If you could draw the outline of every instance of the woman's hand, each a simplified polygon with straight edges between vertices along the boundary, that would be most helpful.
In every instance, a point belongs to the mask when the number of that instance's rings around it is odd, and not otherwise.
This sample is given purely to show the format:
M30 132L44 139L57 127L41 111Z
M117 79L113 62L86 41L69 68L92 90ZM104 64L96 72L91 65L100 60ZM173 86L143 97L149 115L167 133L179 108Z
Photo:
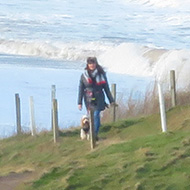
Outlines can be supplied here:
M113 101L110 105L111 107L115 107L113 106L118 107L118 104L114 102Z
M78 104L78 108L81 112L82 108L82 104Z

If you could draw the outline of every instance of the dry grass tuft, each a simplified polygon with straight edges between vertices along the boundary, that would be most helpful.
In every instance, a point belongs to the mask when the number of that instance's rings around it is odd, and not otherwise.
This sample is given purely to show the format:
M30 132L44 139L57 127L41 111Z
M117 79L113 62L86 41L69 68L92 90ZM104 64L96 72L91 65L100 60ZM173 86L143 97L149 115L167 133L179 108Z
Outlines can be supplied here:
M157 83L155 82L151 84L147 87L147 89L144 95L140 94L137 96L133 90L127 98L123 96L125 95L119 95L121 96L117 97L117 102L118 106L116 109L117 117L116 115L116 120L133 118L137 117L141 117L157 113L159 113L159 98L158 94ZM185 105L190 105L190 91L187 89L179 89L176 94L177 104L178 106ZM163 88L165 101L165 106L166 110L168 110L172 107L171 100L171 94L167 87L166 86ZM112 121L113 116L113 112L111 107L110 109L105 110L103 114L102 121L105 122L103 123Z

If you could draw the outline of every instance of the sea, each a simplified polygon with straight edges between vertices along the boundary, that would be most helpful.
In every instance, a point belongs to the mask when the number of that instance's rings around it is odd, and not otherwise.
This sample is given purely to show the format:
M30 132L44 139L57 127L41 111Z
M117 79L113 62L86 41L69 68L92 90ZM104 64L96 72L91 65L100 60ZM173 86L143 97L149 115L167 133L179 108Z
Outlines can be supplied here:
M79 125L81 116L86 113L85 107L81 112L77 108L77 97L79 80L80 76L83 71L86 64L86 58L90 56L96 56L100 65L104 67L107 73L109 84L115 83L117 86L117 97L124 95L128 96L132 91L138 94L143 94L149 85L155 81L162 83L169 88L169 74L170 70L176 70L176 79L177 89L189 90L190 79L189 75L190 67L190 0L168 0L164 1L156 0L51 0L32 0L28 1L18 0L0 0L0 138L8 137L16 133L16 121L15 94L18 93L21 101L21 123L24 131L30 131L30 115L29 98L32 96L34 100L34 105L35 121L38 131L47 130L51 129L51 89L52 85L56 85L56 97L58 101L58 116L60 129L66 128Z

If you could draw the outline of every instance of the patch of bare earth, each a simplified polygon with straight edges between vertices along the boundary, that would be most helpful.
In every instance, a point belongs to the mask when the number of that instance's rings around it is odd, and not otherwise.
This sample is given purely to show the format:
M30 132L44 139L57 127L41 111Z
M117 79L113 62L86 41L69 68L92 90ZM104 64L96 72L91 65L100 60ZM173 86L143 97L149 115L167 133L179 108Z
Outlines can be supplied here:
M32 172L16 173L12 172L14 173L11 173L7 176L3 176L1 177L0 175L0 190L18 190L18 187L22 184L27 182L33 179L35 174Z

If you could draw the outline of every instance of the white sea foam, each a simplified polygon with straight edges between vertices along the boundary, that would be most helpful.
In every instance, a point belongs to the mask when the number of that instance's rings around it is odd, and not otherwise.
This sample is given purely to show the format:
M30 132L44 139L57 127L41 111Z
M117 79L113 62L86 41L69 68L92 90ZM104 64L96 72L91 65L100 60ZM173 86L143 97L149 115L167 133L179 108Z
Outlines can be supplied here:
M179 88L184 88L190 85L189 71L190 69L190 50L170 50L162 55L158 61L155 64L153 72L157 79L161 81L169 81L169 74L170 70L175 70L176 72L176 79L178 87Z
M124 43L116 45L112 43L96 42L90 42L56 43L52 43L48 42L44 43L40 42L27 42L11 40L7 41L2 39L0 42L0 52L8 54L22 55L31 56L36 56L51 59L61 60L70 62L71 61L85 61L87 56L94 56L98 57L100 64L104 66L107 70L115 73L126 74L134 76L150 76L154 77L158 80L164 81L168 81L168 74L170 70L176 70L177 81L182 85L179 86L186 86L190 83L188 74L190 62L190 50L180 49L182 50L168 50L155 47L150 47L132 43Z
M114 47L106 52L100 56L100 60L103 65L104 66L110 70L110 71L125 74L140 76L147 76L151 75L151 68L147 59L142 56L144 52L145 51L143 47L132 44L123 43L116 47Z
M122 2L127 3L137 3L142 5L151 6L157 7L160 8L170 7L173 8L177 8L181 7L181 8L183 7L184 8L186 7L188 9L187 5L189 5L189 0L169 0L165 1L157 0L122 0Z
M94 42L86 42L88 43L80 42L61 43L55 42L57 43L26 41L28 42L17 40L0 40L0 51L1 53L17 55L34 56L36 56L51 59L58 59L76 61L81 61L85 60L87 56L97 56L100 54L113 46L114 45L110 43Z
M169 74L170 70L176 70L176 76L178 87L181 88L187 87L190 83L189 73L190 67L190 50L168 50L149 47L132 44L128 44L124 43L108 51L100 56L101 63L109 70L113 72L129 74L135 76L150 76L154 77L159 81L169 83Z

